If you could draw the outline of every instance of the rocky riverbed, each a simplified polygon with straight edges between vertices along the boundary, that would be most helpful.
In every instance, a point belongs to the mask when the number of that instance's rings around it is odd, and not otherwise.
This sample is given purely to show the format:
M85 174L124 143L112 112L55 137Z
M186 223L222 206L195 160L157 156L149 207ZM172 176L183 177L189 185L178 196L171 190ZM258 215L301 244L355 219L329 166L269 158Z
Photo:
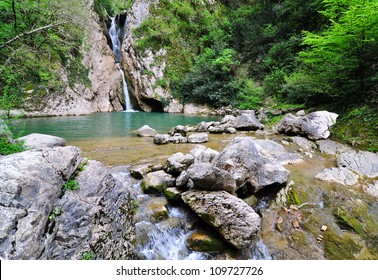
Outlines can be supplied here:
M97 161L84 158L79 148L65 145L64 139L42 135L29 135L23 139L30 150L0 158L0 258L5 259L81 259L180 258L214 258L218 259L253 258L260 252L260 258L287 259L378 259L378 155L367 151L357 151L345 145L328 140L330 127L335 123L337 115L325 111L308 114L287 115L273 130L262 126L251 111L238 116L227 116L220 122L202 123L195 127L176 127L166 137L172 146L183 142L173 139L202 139L189 144L189 150L171 155L166 160L128 166L107 167ZM151 242L151 236L158 234L176 237L180 243L172 246L182 249L175 255L154 248L164 245ZM227 144L217 150L208 147L208 138L191 136L198 134L228 133ZM165 143L155 142L156 134L149 131L150 140L160 145Z

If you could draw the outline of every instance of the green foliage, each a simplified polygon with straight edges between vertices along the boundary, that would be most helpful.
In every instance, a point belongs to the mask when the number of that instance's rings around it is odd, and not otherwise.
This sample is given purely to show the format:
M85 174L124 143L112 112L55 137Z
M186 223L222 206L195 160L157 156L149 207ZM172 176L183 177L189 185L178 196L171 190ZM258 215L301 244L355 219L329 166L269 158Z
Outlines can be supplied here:
M56 217L60 215L62 211L62 207L61 206L57 206L57 208L56 206L49 217L49 220L55 220Z
M95 11L99 16L101 20L108 20L108 16L113 16L123 11L124 10L128 10L131 6L134 1L132 0L94 0L94 9Z
M245 80L243 81L242 81L239 87L240 90L237 96L236 103L236 107L243 110L248 109L259 109L263 103L262 97L263 93L263 89L262 87L257 85L251 80Z
M85 252L82 257L82 260L90 260L95 259L95 254L91 251L87 251L89 252Z
M22 142L13 142L15 143L9 142L7 138L0 138L0 155L9 155L15 153L21 152L25 150L24 143Z
M63 185L67 191L71 191L76 190L80 188L77 181L75 180L70 180Z

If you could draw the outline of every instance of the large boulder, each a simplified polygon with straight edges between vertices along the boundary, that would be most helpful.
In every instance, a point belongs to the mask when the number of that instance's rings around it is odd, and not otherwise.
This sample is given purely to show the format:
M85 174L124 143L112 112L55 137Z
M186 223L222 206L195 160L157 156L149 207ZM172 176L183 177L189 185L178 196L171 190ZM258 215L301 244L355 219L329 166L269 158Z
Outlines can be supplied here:
M316 143L320 152L329 155L335 155L351 150L351 148L345 145L329 140L320 140L316 142Z
M254 193L266 187L274 185L284 185L288 180L290 173L289 171L282 167L282 165L270 156L264 153L264 149L255 141L249 137L236 137L229 143L227 147L216 156L212 163L217 167L229 171L236 181L237 189L248 183L252 186Z
M241 130L254 131L259 129L263 129L265 127L260 122L255 116L254 114L241 114L234 119L234 124L233 122L234 127L238 130Z
M23 141L26 148L33 149L43 148L60 147L66 146L66 140L60 137L58 137L50 135L34 133L17 139L19 141Z
M195 144L208 142L208 134L206 133L195 133L188 136L188 142L191 143L195 143Z
M284 146L271 140L261 139L256 139L255 142L256 143L262 147L263 149L262 153L267 156L270 156L282 165L299 163L303 161L302 157L300 154L296 153L290 153L286 150Z
M142 182L142 188L145 193L163 193L165 189L171 187L175 186L175 178L171 175L161 170L153 172L146 174Z
M196 163L192 165L187 171L188 177L193 183L195 188L204 190L217 191L224 190L231 193L234 193L236 189L236 184L235 180L230 173L226 171L216 167L208 163Z
M158 132L149 126L147 125L145 125L143 126L137 130L137 135L140 137L153 137L157 135L158 133Z
M231 245L239 249L248 248L252 243L256 234L260 229L261 223L261 219L258 214L256 214L252 208L242 200L224 191L213 192L203 191L187 191L182 194L182 199L198 216L212 227Z
M301 135L306 137L311 140L317 140L326 139L331 135L329 128L336 123L336 120L338 116L337 114L326 111L318 111L309 114L305 116L295 116L290 113L285 115L283 119L277 124L277 132L290 135Z
M180 173L188 168L194 162L194 158L192 154L188 154L184 155L183 153L179 152L174 154L167 159L165 170L168 173L176 176L180 174Z
M153 141L155 144L159 145L168 144L170 140L170 135L168 134L158 134L154 136Z
M210 163L219 153L219 152L210 148L208 148L202 145L196 145L190 152L190 154L192 154L194 158L194 162L197 163Z
M365 176L369 178L373 178L378 177L378 154L366 151L359 151L351 150L348 152L342 153L337 159L337 163L339 167L344 167L349 169L361 176Z
M80 259L90 256L97 259L112 259L129 258L133 254L132 241L133 237L132 210L133 206L126 186L112 176L102 164L91 160L84 166L79 148L69 146L27 151L0 158L0 215L1 219L0 228L0 259ZM68 180L72 181L72 176L76 176L74 180L79 187L75 190L68 191L65 184ZM79 163L85 169L77 175Z
M346 186L350 186L356 184L358 181L359 176L353 172L346 168L342 167L340 168L330 168L322 170L319 174L317 174L315 178L322 181L334 182L339 183Z

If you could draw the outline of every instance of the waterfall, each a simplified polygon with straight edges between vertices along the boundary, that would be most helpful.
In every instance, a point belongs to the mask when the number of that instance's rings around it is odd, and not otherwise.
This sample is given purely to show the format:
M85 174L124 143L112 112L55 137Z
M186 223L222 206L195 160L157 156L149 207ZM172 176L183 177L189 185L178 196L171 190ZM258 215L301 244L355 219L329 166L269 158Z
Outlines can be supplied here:
M111 39L112 45L112 50L116 57L116 64L121 74L122 78L122 86L124 95L125 105L125 110L129 112L130 112L134 111L132 106L131 103L124 72L121 67L120 64L122 58L121 55L121 50L122 40L124 33L124 29L123 31L124 26L121 28L117 26L117 17L111 17L111 25L109 29L109 35Z
M134 111L132 106L131 103L128 90L126 81L124 72L120 66L119 62L118 64L117 62L117 66L122 76L122 81L123 89L125 104L125 108L127 112L131 112Z

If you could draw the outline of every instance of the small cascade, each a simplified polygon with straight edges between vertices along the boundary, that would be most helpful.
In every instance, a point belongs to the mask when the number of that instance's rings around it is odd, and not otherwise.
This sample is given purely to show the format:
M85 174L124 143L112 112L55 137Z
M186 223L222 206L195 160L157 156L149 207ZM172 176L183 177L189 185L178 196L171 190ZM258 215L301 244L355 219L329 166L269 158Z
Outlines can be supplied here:
M122 78L122 85L124 96L125 104L125 108L126 112L134 112L133 107L132 107L129 94L126 81L125 74L120 65L122 58L121 53L121 49L122 41L124 34L124 23L125 25L124 19L118 16L114 17L111 17L111 25L109 29L109 35L111 39L112 46L112 50L115 55L116 59L116 64L121 74ZM121 20L123 19L121 28L118 26L117 22Z
M124 72L120 66L119 62L118 64L117 62L117 66L122 76L123 94L124 92L125 108L126 112L132 112L134 111L131 103L129 94L126 81Z

